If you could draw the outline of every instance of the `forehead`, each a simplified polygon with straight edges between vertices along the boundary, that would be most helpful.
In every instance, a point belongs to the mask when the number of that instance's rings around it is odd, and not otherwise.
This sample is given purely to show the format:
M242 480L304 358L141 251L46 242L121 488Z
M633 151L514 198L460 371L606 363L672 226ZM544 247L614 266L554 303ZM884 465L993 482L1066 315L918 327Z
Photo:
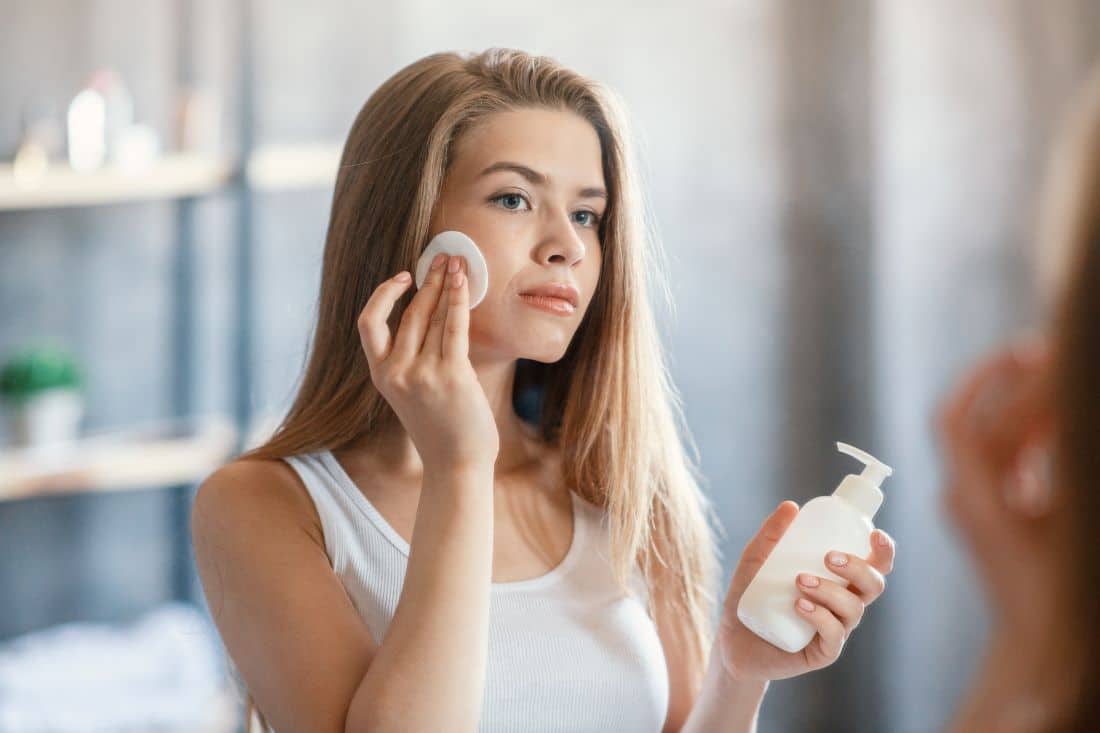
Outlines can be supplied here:
M470 183L477 179L484 168L498 161L509 161L523 164L548 176L552 186L571 188L578 186L602 186L604 182L600 141L595 129L587 120L570 111L539 109L522 109L494 113L481 120L458 140L448 177Z

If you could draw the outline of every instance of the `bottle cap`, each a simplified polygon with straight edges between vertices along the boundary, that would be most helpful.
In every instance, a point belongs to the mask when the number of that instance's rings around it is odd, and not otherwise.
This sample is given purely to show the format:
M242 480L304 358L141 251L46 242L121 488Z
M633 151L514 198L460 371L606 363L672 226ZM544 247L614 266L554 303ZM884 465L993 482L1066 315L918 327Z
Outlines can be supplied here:
M893 474L893 469L867 453L847 444L838 442L838 450L859 460L865 464L865 468L860 475L848 474L833 494L842 497L869 518L873 517L881 505L883 496L880 486L883 480Z

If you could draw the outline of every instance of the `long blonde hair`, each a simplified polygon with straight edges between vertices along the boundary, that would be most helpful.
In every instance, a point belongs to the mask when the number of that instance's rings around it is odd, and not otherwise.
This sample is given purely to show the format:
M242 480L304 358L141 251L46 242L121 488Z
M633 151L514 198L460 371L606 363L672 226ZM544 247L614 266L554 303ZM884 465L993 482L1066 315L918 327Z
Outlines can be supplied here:
M599 234L602 244L601 276L589 309L562 360L548 364L519 359L514 389L539 389L543 395L537 423L541 438L561 447L563 479L576 493L608 511L615 579L625 591L633 564L639 564L650 590L649 611L675 620L678 650L686 658L693 688L701 681L714 632L718 555L710 519L715 518L697 466L684 451L688 443L697 462L699 453L688 431L678 393L670 378L649 298L655 284L671 306L663 259L637 178L627 119L614 92L548 58L513 49L491 48L480 53L436 53L411 63L386 80L368 99L354 121L342 153L325 244L316 327L303 377L287 414L267 441L238 458L273 459L321 449L336 450L364 437L395 416L385 399L373 386L355 326L360 311L378 284L402 269L412 271L429 235L429 222L459 137L489 114L520 108L571 110L591 123L599 135L609 200ZM395 327L415 291L409 290L393 310L390 327Z

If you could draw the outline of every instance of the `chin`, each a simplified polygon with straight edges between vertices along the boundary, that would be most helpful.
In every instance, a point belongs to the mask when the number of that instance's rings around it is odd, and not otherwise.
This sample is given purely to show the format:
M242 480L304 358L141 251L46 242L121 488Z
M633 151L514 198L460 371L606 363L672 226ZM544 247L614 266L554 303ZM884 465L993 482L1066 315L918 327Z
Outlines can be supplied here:
M476 353L483 355L496 354L498 358L506 354L509 359L526 359L549 364L556 362L563 358L567 352L573 333L550 334L545 330L528 329L521 337L516 331L489 334L481 333L470 335L470 348L471 358Z
M569 346L569 342L565 337L573 334L562 334L561 338L548 337L545 332L541 333L532 329L532 330L518 338L509 339L507 344L501 343L502 348L513 354L515 358L527 359L544 363L555 363L565 356ZM542 334L543 338L539 338Z
M562 359L567 352L567 348L562 348L552 352L549 350L544 349L534 352L530 352L520 353L517 358L521 358L547 364L552 364Z

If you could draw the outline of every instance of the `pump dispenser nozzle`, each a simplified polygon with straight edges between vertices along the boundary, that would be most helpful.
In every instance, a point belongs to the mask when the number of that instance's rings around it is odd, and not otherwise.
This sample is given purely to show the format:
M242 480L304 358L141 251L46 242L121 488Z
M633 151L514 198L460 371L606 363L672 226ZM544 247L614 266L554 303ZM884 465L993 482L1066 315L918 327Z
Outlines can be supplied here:
M865 466L860 475L849 474L844 479L834 493L850 502L869 518L874 516L883 501L883 496L879 487L884 479L893 473L893 469L867 453L848 444L837 442L838 450L863 462Z

